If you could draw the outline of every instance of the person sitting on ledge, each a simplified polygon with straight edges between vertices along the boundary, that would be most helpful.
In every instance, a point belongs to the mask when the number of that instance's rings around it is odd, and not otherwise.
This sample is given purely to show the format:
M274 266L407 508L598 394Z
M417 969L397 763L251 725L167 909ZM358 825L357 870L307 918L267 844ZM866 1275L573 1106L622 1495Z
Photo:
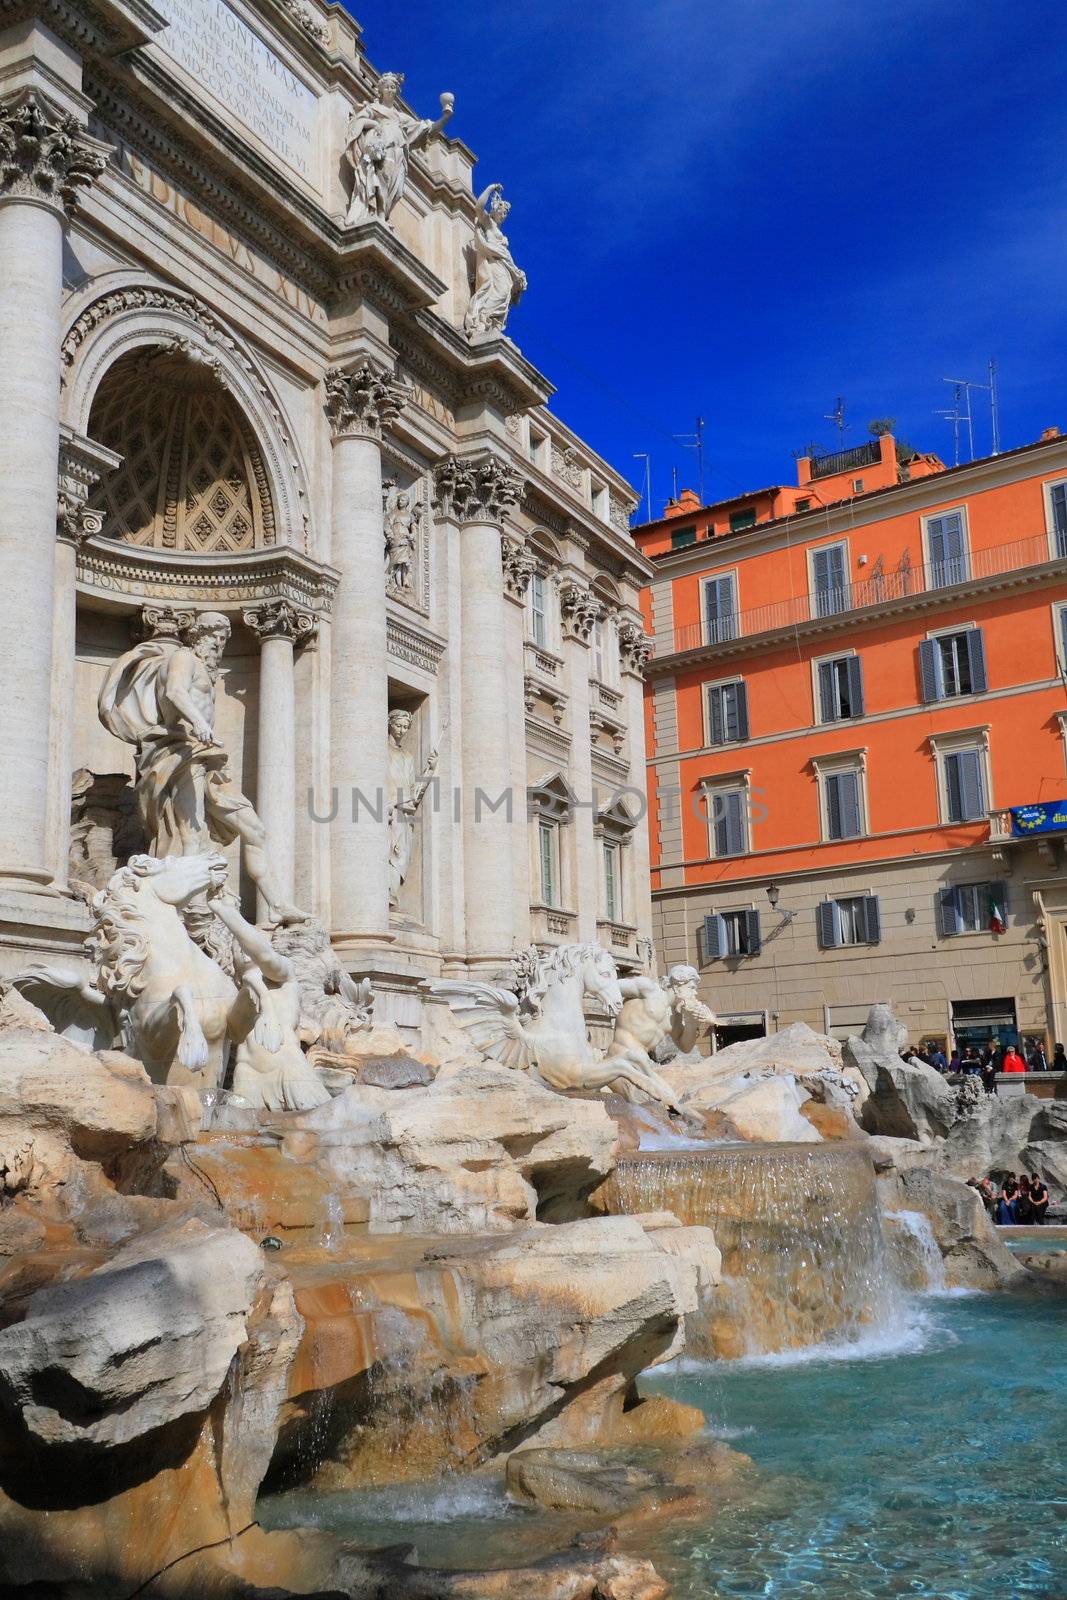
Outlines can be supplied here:
M997 1091L997 1069L995 1061L991 1053L982 1059L979 1068L984 1089L987 1094L995 1095Z
M1018 1074L1027 1072L1026 1063L1014 1044L1006 1049L1000 1071L1005 1074Z
M1029 1202L1032 1213L1032 1222L1036 1225L1044 1224L1049 1206L1049 1191L1039 1176L1031 1173L1029 1191Z
M1054 1045L1054 1052L1051 1066L1051 1070L1059 1072L1067 1072L1067 1054L1062 1043L1056 1042Z
M1044 1045L1040 1039L1030 1039L1026 1055L1027 1063L1027 1070L1033 1072L1041 1072L1049 1070L1049 1064Z

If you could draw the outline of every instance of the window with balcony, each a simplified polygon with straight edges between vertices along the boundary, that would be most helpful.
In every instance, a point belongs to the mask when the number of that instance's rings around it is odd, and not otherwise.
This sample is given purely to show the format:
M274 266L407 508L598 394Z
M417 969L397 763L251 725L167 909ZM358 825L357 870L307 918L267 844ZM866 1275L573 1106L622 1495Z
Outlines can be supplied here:
M974 627L935 636L920 642L920 669L923 700L928 703L985 692L988 687L982 630Z
M937 892L937 917L939 934L943 937L952 937L967 933L992 931L997 924L1004 926L1007 920L1007 902L1006 885L1000 881L945 886Z
M880 942L880 917L878 899L874 896L852 896L822 901L816 908L818 941L821 948L830 949L876 943Z
M810 552L811 572L811 582L814 616L821 618L836 614L848 608L850 602L847 575L847 546L842 543L818 547Z
M709 644L723 643L735 639L738 635L738 620L736 582L735 574L729 573L706 579L703 586L706 639Z
M860 717L864 715L864 704L862 666L860 658L854 655L844 655L817 662L817 692L818 720L822 723L832 723Z
M966 580L969 575L969 564L964 514L960 509L924 519L924 525L930 588L950 586Z
M709 914L704 918L702 932L702 954L705 961L757 955L762 948L760 917L758 910L743 909Z
M707 686L707 727L708 743L713 746L742 742L748 739L749 733L746 685L740 679Z

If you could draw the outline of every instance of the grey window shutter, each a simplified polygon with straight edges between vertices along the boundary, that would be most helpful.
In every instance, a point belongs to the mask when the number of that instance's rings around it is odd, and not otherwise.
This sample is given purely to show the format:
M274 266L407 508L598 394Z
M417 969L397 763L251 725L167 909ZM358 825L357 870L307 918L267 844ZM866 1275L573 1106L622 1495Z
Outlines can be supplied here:
M970 671L971 693L985 692L987 688L987 678L983 634L980 628L969 629L966 635L968 658Z
M980 757L978 751L962 751L955 754L959 779L959 786L961 810L961 820L973 820L983 816L985 809Z
M841 805L838 775L828 775L825 780L825 798L827 834L830 839L841 839Z
M736 738L742 742L747 741L749 737L749 724L747 698L747 685L742 682L735 685L735 700L737 729Z
M709 643L729 641L737 636L736 609L733 574L710 579L705 586L705 600Z
M880 942L880 919L879 902L877 896L869 896L864 899L865 936L868 943L875 944Z
M859 791L859 775L850 772L838 774L841 829L840 838L856 838L861 832L860 802Z
M709 692L710 720L710 740L713 745L723 744L725 737L723 707L723 690L719 688L711 688Z
M952 937L961 931L961 917L957 891L952 885L939 889L937 897L938 924L941 937Z
M850 710L850 716L857 717L864 715L864 704L862 662L859 656L847 657Z
M762 946L760 915L759 910L751 909L746 912L746 931L747 953L751 955L759 954Z
M920 640L920 670L922 690L923 703L937 702L942 696L942 676L938 641L933 639Z
M1067 486L1060 484L1052 488L1050 496L1052 508L1056 555L1061 558L1067 556Z
M931 569L931 582L933 587L940 587L959 582L967 577L967 565L965 553L962 517L960 513L951 513L944 516L930 519L927 524L927 538Z
M837 904L831 900L827 900L817 905L817 922L818 942L821 948L828 949L836 947L840 941L840 924Z
M724 796L723 834L725 854L734 855L744 853L744 836L742 810L742 794L733 790Z
M816 615L821 616L831 615L844 609L846 604L845 590L846 586L844 552L842 546L830 546L814 550L812 557L812 572L815 589Z
M721 959L725 946L725 930L722 916L714 914L710 914L704 917L703 928L703 952L706 960Z
M819 681L820 721L825 722L831 722L837 719L837 711L835 703L833 665L829 662L822 662L819 667Z

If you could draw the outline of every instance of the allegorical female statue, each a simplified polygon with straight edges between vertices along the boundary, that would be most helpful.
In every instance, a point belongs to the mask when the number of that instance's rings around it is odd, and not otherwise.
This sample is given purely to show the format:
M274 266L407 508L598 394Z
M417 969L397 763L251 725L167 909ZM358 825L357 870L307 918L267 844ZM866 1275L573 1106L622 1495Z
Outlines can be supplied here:
M437 767L437 750L432 751L427 760L425 772L420 775L414 757L404 749L404 740L413 722L412 714L402 708L393 708L388 715L390 808L389 813L390 850L389 864L390 904L396 910L400 891L408 873L414 844L416 816Z
M502 184L491 184L479 197L477 203L477 225L473 246L475 271L474 288L464 321L465 332L472 339L504 331L509 311L520 299L527 286L527 277L515 264L502 225L510 212L510 204L502 198Z
M350 225L376 218L386 222L403 192L408 175L410 151L443 128L452 116L455 96L444 92L440 97L442 114L436 121L414 118L398 103L404 75L385 72L378 81L375 98L353 113L346 133L344 159L353 172L353 190L346 221Z

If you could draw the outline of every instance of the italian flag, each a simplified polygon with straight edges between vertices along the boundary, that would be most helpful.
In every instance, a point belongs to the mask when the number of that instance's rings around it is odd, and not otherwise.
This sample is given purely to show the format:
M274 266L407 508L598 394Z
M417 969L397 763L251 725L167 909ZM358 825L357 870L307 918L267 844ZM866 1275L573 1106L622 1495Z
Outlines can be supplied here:
M990 932L996 935L1005 933L1006 926L1002 910L999 904L995 900L991 903L988 927Z

